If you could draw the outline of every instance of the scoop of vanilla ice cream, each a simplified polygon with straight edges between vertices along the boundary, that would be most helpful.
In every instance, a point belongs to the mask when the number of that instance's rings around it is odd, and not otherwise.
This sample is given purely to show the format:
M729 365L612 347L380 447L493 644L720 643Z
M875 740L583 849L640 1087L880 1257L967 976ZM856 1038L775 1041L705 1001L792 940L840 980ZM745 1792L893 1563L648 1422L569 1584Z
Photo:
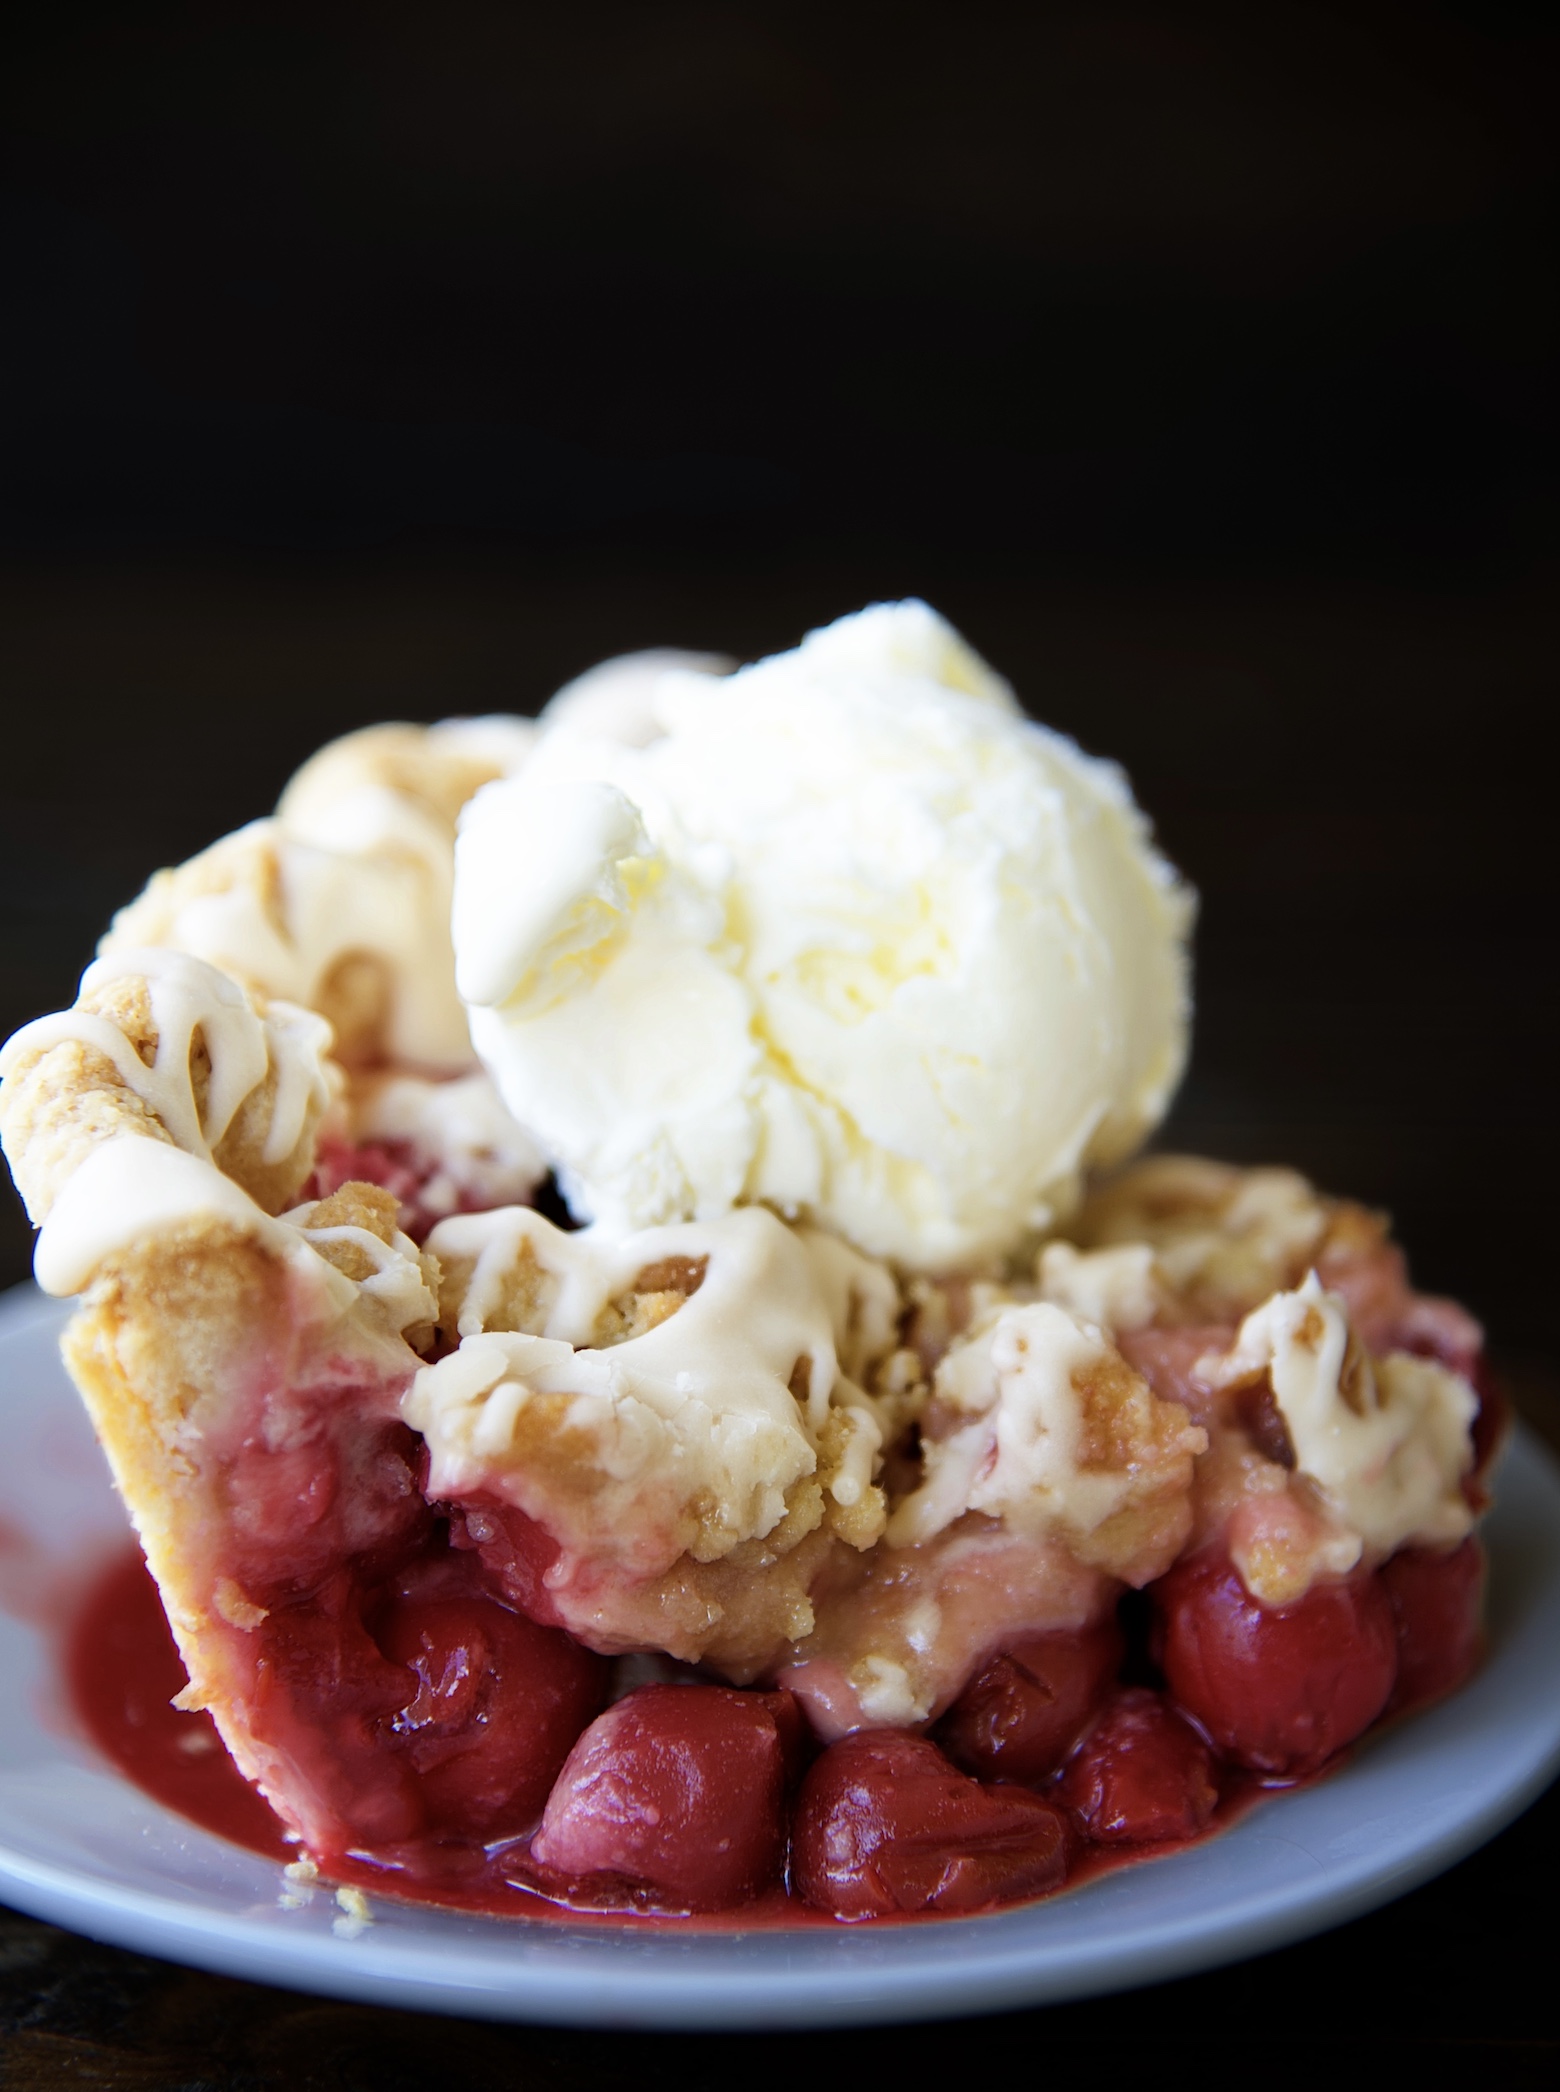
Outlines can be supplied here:
M1004 1253L1071 1203L1082 1168L1127 1154L1162 1115L1185 1059L1190 894L1153 847L1121 772L1023 718L1010 689L923 603L871 607L727 678L668 670L640 697L633 742L548 714L526 769L479 791L460 817L453 916L458 979L476 1045L510 1108L555 1158L572 1205L609 1224L641 1228L761 1201L914 1269L973 1267Z
M725 655L657 647L613 658L599 663L556 691L545 710L549 731L570 730L642 747L662 732L654 708L654 693L663 674L676 669L712 676L728 674L738 664Z

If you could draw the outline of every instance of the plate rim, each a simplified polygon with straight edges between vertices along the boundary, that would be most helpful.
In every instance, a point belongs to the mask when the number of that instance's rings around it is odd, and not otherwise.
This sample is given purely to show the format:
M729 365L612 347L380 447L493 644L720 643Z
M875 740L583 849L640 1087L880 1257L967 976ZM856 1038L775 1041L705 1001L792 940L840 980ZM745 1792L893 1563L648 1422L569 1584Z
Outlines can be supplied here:
M0 1896L28 1913L111 1945L274 1986L439 2014L561 2025L693 2031L847 2026L968 2016L1096 1996L1233 1964L1358 1918L1444 1871L1513 1822L1560 1770L1560 1682L1556 1678L1539 1723L1498 1784L1420 1840L1397 1835L1313 1881L1252 1886L1192 1923L1149 1913L1127 1921L1110 1941L1024 1940L1023 1917L1133 1880L1135 1867L1113 1872L1059 1900L977 1917L869 1928L636 1933L629 1957L616 1930L476 1916L385 1901L387 1917L409 1913L416 1929L390 1921L357 1938L338 1938L318 1925L260 1932L252 1914L204 1908L168 1889L126 1887L16 1849L0 1828ZM70 1309L25 1285L0 1294L0 1358L40 1325L58 1328ZM1541 1440L1519 1423L1509 1464L1560 1509L1560 1465ZM227 1854L243 1852L162 1807L104 1764L94 1769L135 1796L155 1820ZM926 1947L894 1956L895 1942L955 1940L964 1952L941 1958ZM819 1949L788 1956L775 1941L826 1941L837 1966L819 1966ZM1243 1820L1271 1828L1287 1797L1275 1796ZM1543 1588L1551 1612L1560 1596L1559 1541ZM483 1942L462 1974L457 1941ZM1455 1708L1480 1691L1478 1679L1445 1706ZM517 1940L530 1950L509 1958L494 1949ZM1190 1852L1216 1851L1240 1826ZM1498 1649L1483 1679L1501 1675ZM1334 1792L1353 1767L1321 1785Z

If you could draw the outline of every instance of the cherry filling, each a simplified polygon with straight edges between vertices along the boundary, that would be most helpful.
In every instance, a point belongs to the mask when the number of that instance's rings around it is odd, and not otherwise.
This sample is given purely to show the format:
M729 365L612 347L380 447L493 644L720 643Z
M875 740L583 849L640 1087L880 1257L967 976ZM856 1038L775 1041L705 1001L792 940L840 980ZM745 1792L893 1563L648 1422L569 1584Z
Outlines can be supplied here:
M436 1173L434 1166L418 1157L409 1142L388 1141L354 1144L336 1135L322 1135L317 1146L315 1168L299 1197L310 1202L330 1195L349 1182L368 1182L389 1191L400 1205L400 1226L419 1244L438 1221L451 1209L434 1210L425 1204L421 1195Z
M382 1582L362 1583L348 1567L328 1578L306 1599L274 1609L252 1632L254 1679L247 1715L256 1738L284 1751L309 1796L309 1841L326 1857L353 1849L398 1846L427 1835L491 1839L533 1828L575 1737L605 1701L609 1665L565 1635L512 1611L483 1587L476 1562L436 1543Z
M1111 1845L1182 1841L1195 1837L1210 1822L1220 1797L1213 1756L1204 1740L1164 1696L1143 1688L1128 1688L1115 1695L1083 1741L1058 1782L1057 1795L1090 1840Z
M752 1914L761 1923L804 1905L835 1919L973 1912L1050 1892L1069 1878L1201 1835L1247 1800L1253 1774L1294 1778L1352 1738L1394 1667L1400 1683L1389 1707L1406 1706L1459 1684L1478 1654L1482 1550L1406 1550L1374 1576L1323 1586L1255 1624L1216 1556L1175 1572L1153 1591L1169 1671L1181 1638L1221 1651L1234 1710L1181 1704L1173 1691L1115 1683L1115 1627L1028 1639L983 1669L939 1730L948 1743L998 1740L996 1784L969 1776L933 1740L902 1730L857 1732L825 1750L796 1785L812 1745L794 1695L710 1684L645 1686L600 1712L611 1667L556 1629L537 1625L495 1596L476 1550L452 1548L435 1520L401 1565L355 1583L351 1564L272 1613L243 1639L253 1658L247 1710L255 1735L288 1758L312 1819L309 1846L334 1874L475 1909L537 1911L536 1894L573 1911ZM152 1583L137 1559L114 1569L77 1620L69 1654L72 1691L89 1729L122 1769L166 1803L264 1852L280 1851L279 1827L231 1765L207 1719L168 1707L183 1677ZM1057 1708L1087 1702L1057 1764L1013 1783L1007 1748L1056 1750Z
M536 1885L569 1901L622 1902L667 1909L716 1910L748 1902L780 1882L784 1862L786 1792L801 1740L801 1719L792 1694L653 1684L633 1692L597 1718L578 1740L554 1786L530 1853Z
M984 1661L930 1737L899 1729L857 1732L815 1757L794 1695L718 1684L644 1686L609 1706L613 1667L560 1629L545 1582L557 1548L540 1526L495 1498L449 1514L426 1500L421 1443L394 1418L394 1387L364 1386L346 1374L251 1390L250 1429L220 1451L224 1576L215 1582L223 1689L312 1853L327 1867L483 1908L535 1907L536 1894L574 1909L695 1913L807 1905L836 1919L973 1912L1051 1892L1081 1867L1200 1836L1252 1781L1309 1777L1382 1715L1452 1691L1478 1661L1484 1558L1476 1538L1447 1553L1413 1548L1276 1608L1252 1599L1223 1548L1204 1549L1129 1603L1154 1622L1129 1650L1116 1621L1016 1640ZM149 1668L134 1654L122 1614L99 1603L76 1632L71 1673L88 1725L132 1777L201 1816L220 1782L204 1760L217 1746L191 1715L146 1715L149 1677L162 1705L178 1680L165 1625L153 1608Z
M1477 1536L1471 1536L1455 1549L1445 1553L1423 1548L1406 1548L1383 1565L1380 1576L1392 1606L1397 1636L1398 1662L1392 1709L1410 1710L1442 1697L1463 1684L1475 1668L1483 1649L1482 1613L1486 1563L1483 1547Z
M469 1560L453 1554L416 1563L400 1577L375 1621L375 1640L386 1658L415 1680L415 1692L391 1718L392 1748L416 1774L427 1827L490 1840L524 1833L536 1823L575 1738L605 1700L609 1666L558 1629L538 1625L477 1588Z
M492 1200L457 1182L441 1164L413 1142L391 1138L354 1143L329 1133L318 1141L314 1170L300 1195L300 1200L318 1200L354 1181L372 1183L390 1192L400 1205L399 1226L420 1245L434 1225L453 1214L485 1210Z
M476 1493L451 1514L450 1537L452 1546L476 1554L489 1585L512 1605L545 1625L558 1624L557 1606L546 1585L546 1573L562 1551L546 1530L518 1507Z
M1050 1803L1021 1786L986 1786L963 1774L928 1740L903 1731L883 1730L851 1734L832 1745L813 1765L801 1789L793 1830L793 1871L798 1890L810 1904L846 1921L913 1912L967 1913L1042 1894L1061 1885L1068 1865L1065 1819Z
M1391 1601L1378 1573L1358 1570L1345 1580L1317 1582L1293 1604L1268 1608L1248 1593L1230 1559L1221 1550L1210 1550L1175 1565L1153 1589L1158 1619L1157 1651L1171 1694L1222 1752L1240 1766L1273 1776L1293 1777L1311 1773L1361 1734L1385 1709L1398 1669L1397 1634Z
M318 1142L314 1170L303 1190L302 1199L313 1200L328 1196L350 1181L363 1181L380 1185L405 1202L414 1196L424 1173L417 1169L407 1144L399 1142L376 1142L354 1143L334 1134L322 1134Z
M985 1778L1035 1784L1060 1766L1118 1673L1124 1642L1114 1618L1075 1634L1054 1633L1026 1638L990 1660L973 1679L939 1725L936 1738L945 1752L963 1771Z
M311 1848L327 1862L353 1851L394 1851L427 1839L492 1840L533 1829L574 1739L606 1701L610 1666L555 1627L537 1623L508 1602L473 1550L452 1546L450 1529L420 1488L421 1446L414 1433L384 1416L386 1391L343 1383L312 1387L305 1402L288 1390L260 1395L254 1427L226 1454L220 1485L227 1512L227 1564L217 1600L232 1626L224 1636L224 1663L237 1680L236 1707L262 1758L285 1765L285 1797Z

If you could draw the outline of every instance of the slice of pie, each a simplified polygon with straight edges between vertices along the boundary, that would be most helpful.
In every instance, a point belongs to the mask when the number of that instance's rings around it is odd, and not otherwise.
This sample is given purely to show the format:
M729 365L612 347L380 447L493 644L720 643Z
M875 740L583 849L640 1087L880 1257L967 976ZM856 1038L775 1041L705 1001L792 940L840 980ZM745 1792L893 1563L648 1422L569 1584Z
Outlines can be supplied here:
M230 1752L318 1867L432 1897L479 1879L577 1908L677 1913L789 1894L839 1918L974 1910L1053 1889L1091 1848L1135 1851L1200 1834L1239 1783L1309 1776L1386 1714L1455 1687L1479 1656L1479 1515L1502 1412L1465 1312L1414 1292L1381 1220L1287 1173L1157 1155L1102 1177L1069 1214L965 1271L918 1269L757 1201L649 1224L567 1224L537 1142L510 1114L472 1051L448 937L455 819L469 793L527 763L534 729L522 721L375 730L324 751L288 790L277 813L155 881L117 920L72 1010L25 1028L4 1050L0 1132L39 1234L39 1281L82 1298L64 1347L134 1521L191 1681L182 1703L209 1709Z

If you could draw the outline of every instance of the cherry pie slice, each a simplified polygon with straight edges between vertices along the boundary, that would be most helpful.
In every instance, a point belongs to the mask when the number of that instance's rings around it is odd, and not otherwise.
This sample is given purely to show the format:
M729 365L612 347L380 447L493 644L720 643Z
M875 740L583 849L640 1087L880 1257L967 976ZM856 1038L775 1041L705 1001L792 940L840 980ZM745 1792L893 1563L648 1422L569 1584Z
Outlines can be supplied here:
M65 1351L126 1499L190 1679L181 1704L209 1710L232 1757L320 1870L432 1898L483 1883L572 1908L658 1914L742 1910L775 1898L843 1920L980 1909L1058 1888L1092 1853L1143 1853L1199 1835L1253 1785L1311 1776L1383 1717L1454 1688L1477 1660L1482 1569L1475 1528L1502 1416L1471 1317L1414 1291L1380 1220L1286 1173L1153 1156L1094 1189L1068 1229L997 1280L913 1278L761 1208L631 1233L549 1219L541 1160L473 1064L443 970L423 949L460 796L514 753L496 727L349 745L293 790L280 815L159 881L119 922L72 1010L24 1029L5 1049L0 1131L40 1234L39 1278L82 1297Z

